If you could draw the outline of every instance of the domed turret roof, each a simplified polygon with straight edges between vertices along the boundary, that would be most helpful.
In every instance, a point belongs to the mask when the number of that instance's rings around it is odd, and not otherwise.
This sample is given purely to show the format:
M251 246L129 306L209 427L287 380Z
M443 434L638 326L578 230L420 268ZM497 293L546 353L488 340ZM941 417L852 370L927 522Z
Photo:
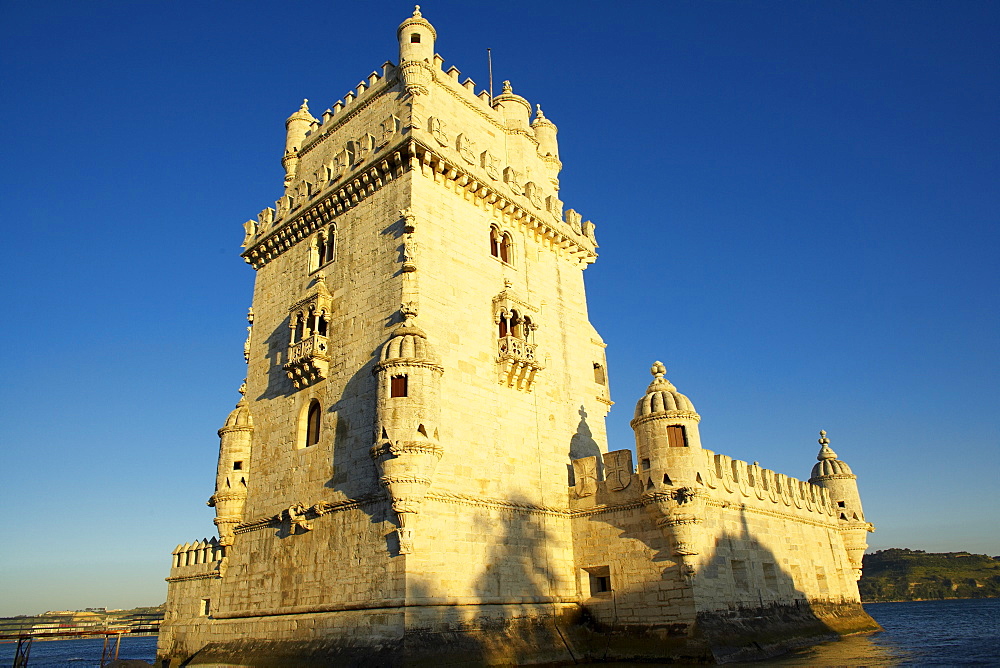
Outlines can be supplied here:
M847 463L837 459L837 455L829 446L830 441L826 436L825 430L821 430L818 443L822 446L817 456L818 462L813 468L811 474L811 478L816 478L831 475L854 475Z
M638 418L647 415L676 411L690 414L694 419L700 419L691 401L684 395L677 391L673 384L663 377L667 369L661 362L657 361L651 366L651 373L654 377L653 381L648 387L645 395L637 402L634 417Z
M502 93L494 98L492 102L494 107L501 105L506 102L514 102L524 106L529 117L532 111L531 104L523 97L513 93L511 82L505 80L502 84Z
M304 99L302 104L299 109L295 112L287 119L286 123L297 120L303 120L309 123L318 121L310 114L308 106L308 99Z
M229 415L222 429L236 427L253 427L253 422L248 405L244 396L238 403L233 411Z
M556 127L554 123L545 116L543 112L540 103L536 107L537 111L534 119L530 127L535 128L541 126L549 126Z
M412 322L417 310L408 304L404 304L401 310L405 320L393 332L389 340L383 345L380 356L380 362L399 359L407 359L429 361L435 361L434 353L428 342L426 333Z
M416 5L413 14L401 23L397 30L397 38L401 35L405 28L415 25L420 25L430 30L432 37L436 40L437 36L436 31L430 22L423 18L420 9L420 5Z

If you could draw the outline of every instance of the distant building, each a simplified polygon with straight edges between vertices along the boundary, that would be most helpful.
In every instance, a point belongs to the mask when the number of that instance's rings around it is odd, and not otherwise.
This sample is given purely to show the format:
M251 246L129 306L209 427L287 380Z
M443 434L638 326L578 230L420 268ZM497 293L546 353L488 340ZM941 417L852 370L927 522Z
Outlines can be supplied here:
M588 319L582 272L596 259L595 227L559 200L557 127L504 82L499 96L482 91L435 55L436 30L417 11L398 27L399 65L387 63L316 119L305 104L288 119L282 198L245 224L244 257L257 272L246 350L245 395L222 427L214 505L219 537L176 547L158 653L170 665L399 665L419 662L524 663L607 656L627 660L758 656L795 640L878 628L860 607L857 585L868 530L853 473L830 449L826 437L809 483L703 449L696 408L671 382L659 361L633 415L638 463L629 449L608 450L604 419L611 405L604 343ZM654 325L643 336L663 336Z

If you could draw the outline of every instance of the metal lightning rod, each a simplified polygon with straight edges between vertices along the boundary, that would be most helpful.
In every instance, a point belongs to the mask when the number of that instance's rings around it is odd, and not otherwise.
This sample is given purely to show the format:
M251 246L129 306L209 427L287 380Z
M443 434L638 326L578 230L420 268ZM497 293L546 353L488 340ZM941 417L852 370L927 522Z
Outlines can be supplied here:
M487 48L488 65L489 77L489 89L491 100L491 106L494 93L493 88L493 73L492 64L491 49Z

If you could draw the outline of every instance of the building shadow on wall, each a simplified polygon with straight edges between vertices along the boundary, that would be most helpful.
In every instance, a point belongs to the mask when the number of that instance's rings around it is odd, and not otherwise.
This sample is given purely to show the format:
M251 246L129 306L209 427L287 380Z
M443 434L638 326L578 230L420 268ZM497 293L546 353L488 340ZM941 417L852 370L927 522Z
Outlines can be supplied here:
M739 528L703 541L701 565L689 579L682 572L679 557L672 554L671 541L660 541L660 531L636 530L623 526L610 515L594 515L591 521L608 522L621 531L621 537L638 539L648 547L653 560L663 564L660 581L625 586L614 584L617 609L652 611L643 622L643 614L616 620L608 603L600 602L589 611L602 632L617 624L609 644L609 655L617 660L682 660L675 652L701 653L701 659L722 662L763 659L784 653L792 648L835 639L841 634L878 630L859 604L828 592L841 591L842 583L828 581L824 588L823 578L853 577L850 573L820 571L810 562L784 564L785 556L806 553L795 551L780 557L753 535L744 508L739 511ZM816 595L810 600L802 586L806 578L814 578ZM663 603L662 619L657 621L651 598Z
M568 484L571 488L575 483L575 476L571 460L594 456L597 463L597 479L602 480L604 476L604 466L601 451L595 439L587 421L588 415L585 408L582 404L578 412L580 419L576 431L569 441L569 458L571 462L567 464L568 478Z
M406 657L432 659L435 665L522 665L541 661L560 665L571 664L582 656L562 630L574 624L577 606L558 605L560 601L575 599L575 582L565 580L567 562L571 564L570 544L559 545L557 536L547 527L549 523L565 520L525 510L480 508L480 519L489 525L482 564L469 592L466 584L458 584L459 591L433 590L418 582L408 588L408 604L420 606L422 600L436 602L450 599L459 603L442 605L438 603L420 609L422 623L407 634ZM561 551L563 555L563 581L557 582L558 569L556 562ZM513 504L531 505L526 499L513 498Z

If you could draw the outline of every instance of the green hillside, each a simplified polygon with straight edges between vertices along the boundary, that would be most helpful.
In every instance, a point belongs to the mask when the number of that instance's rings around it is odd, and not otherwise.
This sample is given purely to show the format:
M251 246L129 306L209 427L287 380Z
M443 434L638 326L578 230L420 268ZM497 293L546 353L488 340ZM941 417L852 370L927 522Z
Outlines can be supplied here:
M858 584L862 600L868 602L963 598L991 598L1000 597L1000 558L973 554L967 552L933 553L902 548L891 548L864 555L863 575Z

